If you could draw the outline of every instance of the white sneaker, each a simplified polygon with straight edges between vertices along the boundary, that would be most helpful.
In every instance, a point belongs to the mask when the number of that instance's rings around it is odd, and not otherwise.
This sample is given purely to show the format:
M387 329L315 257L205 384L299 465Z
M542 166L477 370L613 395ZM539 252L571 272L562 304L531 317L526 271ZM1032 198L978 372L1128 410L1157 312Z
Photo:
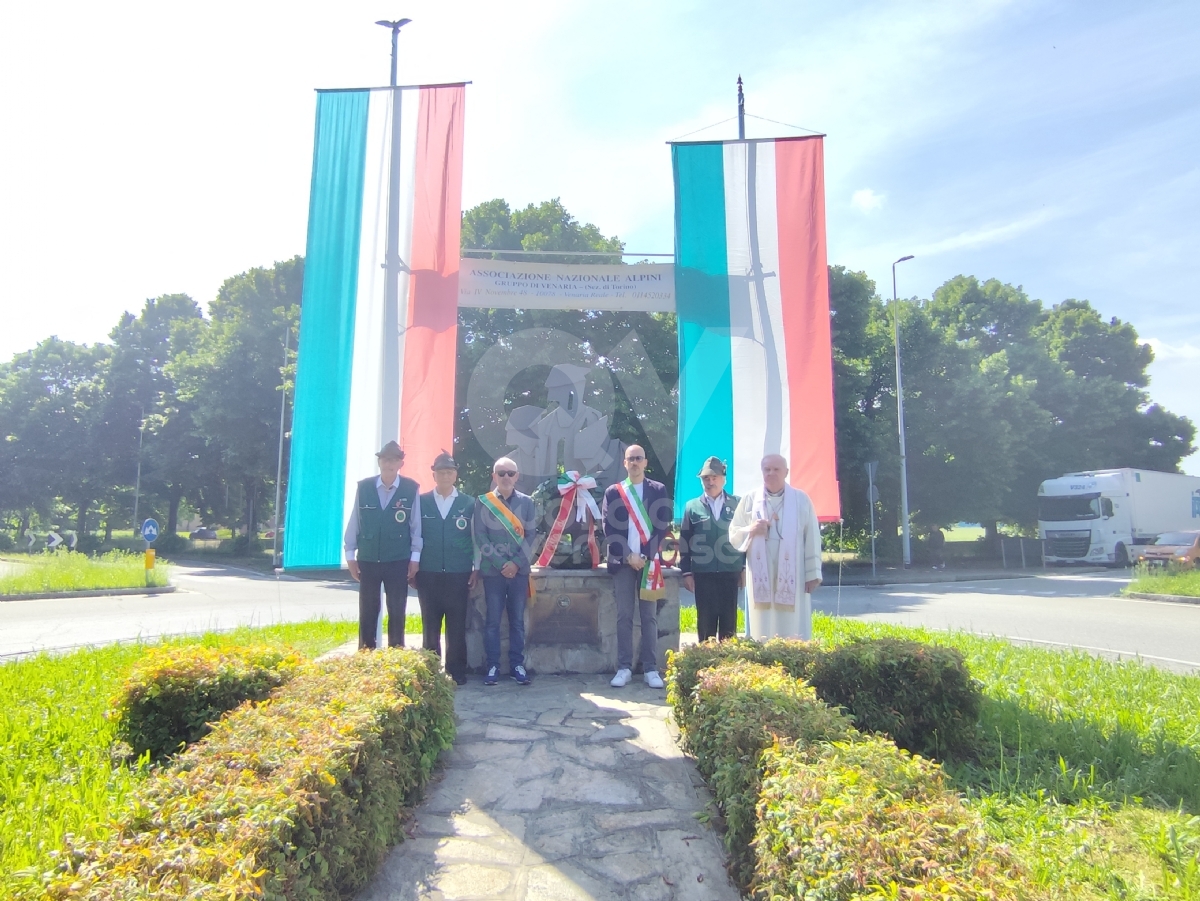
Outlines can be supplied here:
M644 680L648 687L655 689L663 689L665 685L663 680L657 671L649 671L644 674Z
M611 686L619 688L624 687L631 681L632 675L631 670L622 668L618 670L610 683Z

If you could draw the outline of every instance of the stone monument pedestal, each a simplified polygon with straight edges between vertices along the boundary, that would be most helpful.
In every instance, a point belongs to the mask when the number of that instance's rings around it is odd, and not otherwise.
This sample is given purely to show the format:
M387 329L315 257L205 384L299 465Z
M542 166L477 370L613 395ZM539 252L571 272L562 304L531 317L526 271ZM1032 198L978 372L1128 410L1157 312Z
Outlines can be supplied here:
M527 669L533 674L578 673L615 673L617 667L616 606L611 577L605 567L592 570L561 570L534 567L531 578L535 594L527 603L525 616L526 632L525 656ZM667 650L679 651L679 605L680 573L675 569L664 569L666 596L658 602L658 663L660 672L665 672ZM481 581L469 598L467 616L467 650L470 673L482 673L484 665L483 634L486 611ZM508 673L508 622L505 614L501 622L500 673ZM633 628L634 672L640 672L640 662L636 660L640 639L640 620L635 612Z

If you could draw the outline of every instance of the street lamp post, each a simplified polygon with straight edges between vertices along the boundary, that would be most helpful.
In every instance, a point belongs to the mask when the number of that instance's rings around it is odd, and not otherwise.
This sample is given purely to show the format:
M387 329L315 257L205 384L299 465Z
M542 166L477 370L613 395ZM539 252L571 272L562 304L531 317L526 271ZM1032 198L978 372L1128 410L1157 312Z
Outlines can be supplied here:
M377 21L376 24L391 29L391 57L390 86L395 87L397 84L397 53L398 37L400 30L404 25L408 24L413 20L406 18L402 18L394 21L384 20Z
M142 449L144 432L146 425L146 420L144 412L143 406L140 413L139 438L137 456L137 467L135 481L135 499L133 511L133 522L135 537L141 527L138 521L138 514L140 495L140 480Z
M901 525L903 564L905 568L911 567L911 554L907 481L905 432L899 332L899 311L896 284L896 265L905 261L913 259L913 255L906 255L892 263L893 285L893 308L897 393L898 433L899 439L901 486Z

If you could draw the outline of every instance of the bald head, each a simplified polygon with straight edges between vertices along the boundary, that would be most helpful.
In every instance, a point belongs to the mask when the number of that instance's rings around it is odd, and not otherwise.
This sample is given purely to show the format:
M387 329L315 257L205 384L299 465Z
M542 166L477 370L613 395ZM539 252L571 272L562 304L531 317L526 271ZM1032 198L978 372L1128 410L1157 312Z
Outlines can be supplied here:
M789 470L786 459L782 455L776 454L768 454L761 460L761 469L763 476L764 487L770 492L777 493L784 488Z
M624 464L630 480L635 484L639 483L643 480L646 466L646 457L644 449L640 445L632 444L625 449Z

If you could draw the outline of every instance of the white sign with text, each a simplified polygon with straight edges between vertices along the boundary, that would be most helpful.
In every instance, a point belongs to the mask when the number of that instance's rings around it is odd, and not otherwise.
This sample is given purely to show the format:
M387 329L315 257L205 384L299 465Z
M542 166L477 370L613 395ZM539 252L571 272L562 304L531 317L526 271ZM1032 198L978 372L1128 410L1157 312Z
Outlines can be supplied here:
M460 263L459 280L459 306L485 308L564 309L670 312L675 311L674 268L672 264L595 265L585 264L553 264L473 259L463 258Z

